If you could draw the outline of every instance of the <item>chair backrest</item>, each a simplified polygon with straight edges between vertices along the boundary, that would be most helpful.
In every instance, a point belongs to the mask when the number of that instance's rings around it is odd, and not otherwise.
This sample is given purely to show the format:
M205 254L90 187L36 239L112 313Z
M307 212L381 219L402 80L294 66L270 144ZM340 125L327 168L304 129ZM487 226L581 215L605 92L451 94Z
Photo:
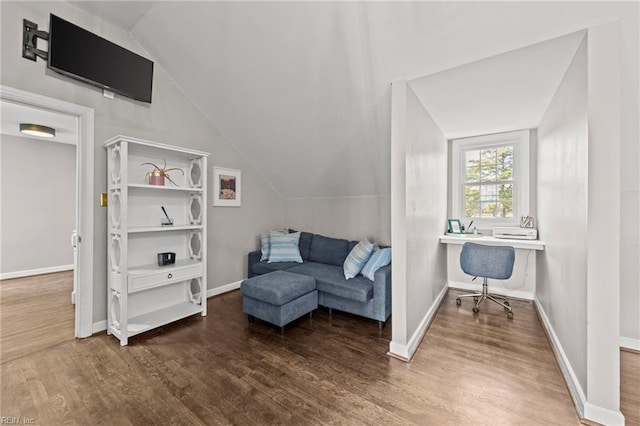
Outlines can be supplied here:
M460 264L463 271L467 274L476 277L484 277L494 279L507 279L511 277L515 258L515 251L513 247L509 246L491 246L468 242L464 244L460 256Z

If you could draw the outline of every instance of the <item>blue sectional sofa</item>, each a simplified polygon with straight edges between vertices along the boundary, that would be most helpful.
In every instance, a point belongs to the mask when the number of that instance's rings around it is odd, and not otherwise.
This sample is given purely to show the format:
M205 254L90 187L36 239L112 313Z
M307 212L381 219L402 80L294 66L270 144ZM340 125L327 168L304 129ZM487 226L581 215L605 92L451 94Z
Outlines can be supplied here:
M299 247L303 263L289 262L269 263L265 260L261 261L261 250L250 252L248 256L248 278L280 270L310 276L316 279L319 305L362 316L371 319L379 321L380 329L391 315L391 265L383 267L376 271L374 275L374 282L360 275L348 280L344 278L343 263L348 255L358 242L326 237L321 235L301 232Z

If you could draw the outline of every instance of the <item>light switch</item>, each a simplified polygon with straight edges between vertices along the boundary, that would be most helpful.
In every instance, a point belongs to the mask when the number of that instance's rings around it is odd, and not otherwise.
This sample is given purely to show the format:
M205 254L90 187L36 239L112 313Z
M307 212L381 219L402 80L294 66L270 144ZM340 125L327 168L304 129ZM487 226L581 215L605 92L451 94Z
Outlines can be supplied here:
M108 203L108 198L107 193L101 193L100 196L100 206L103 207L107 207Z

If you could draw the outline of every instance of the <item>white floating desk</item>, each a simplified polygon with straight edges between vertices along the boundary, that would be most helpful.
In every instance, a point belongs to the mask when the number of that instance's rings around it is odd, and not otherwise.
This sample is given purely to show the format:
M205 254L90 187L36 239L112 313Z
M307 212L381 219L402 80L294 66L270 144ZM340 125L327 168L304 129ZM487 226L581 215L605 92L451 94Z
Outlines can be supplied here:
M473 234L466 234L454 235L448 234L440 237L440 242L447 244L455 244L462 245L467 242L474 242L480 244L503 246L511 246L517 249L538 250L544 250L545 244L543 241L537 240L509 239L500 239L490 236L483 235L477 236Z
M491 236L470 234L472 235L444 235L440 237L440 242L447 245L447 271L448 287L480 292L483 285L478 280L471 282L472 277L467 275L461 270L459 262L461 248L464 243L471 242L482 244L500 246L511 246L517 250L512 277L507 280L489 280L489 291L495 293L528 300L533 300L536 286L536 252L544 250L545 242L538 240L500 239Z

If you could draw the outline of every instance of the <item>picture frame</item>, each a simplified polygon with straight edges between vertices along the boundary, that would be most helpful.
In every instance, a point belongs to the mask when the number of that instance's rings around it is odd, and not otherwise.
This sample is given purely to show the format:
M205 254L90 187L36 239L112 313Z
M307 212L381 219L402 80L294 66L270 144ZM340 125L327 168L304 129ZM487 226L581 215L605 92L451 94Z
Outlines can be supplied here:
M447 232L449 233L458 234L462 234L463 232L462 225L459 219L449 219L447 220L448 224L448 228Z
M213 206L230 207L241 207L241 170L230 169L221 167L213 167Z

